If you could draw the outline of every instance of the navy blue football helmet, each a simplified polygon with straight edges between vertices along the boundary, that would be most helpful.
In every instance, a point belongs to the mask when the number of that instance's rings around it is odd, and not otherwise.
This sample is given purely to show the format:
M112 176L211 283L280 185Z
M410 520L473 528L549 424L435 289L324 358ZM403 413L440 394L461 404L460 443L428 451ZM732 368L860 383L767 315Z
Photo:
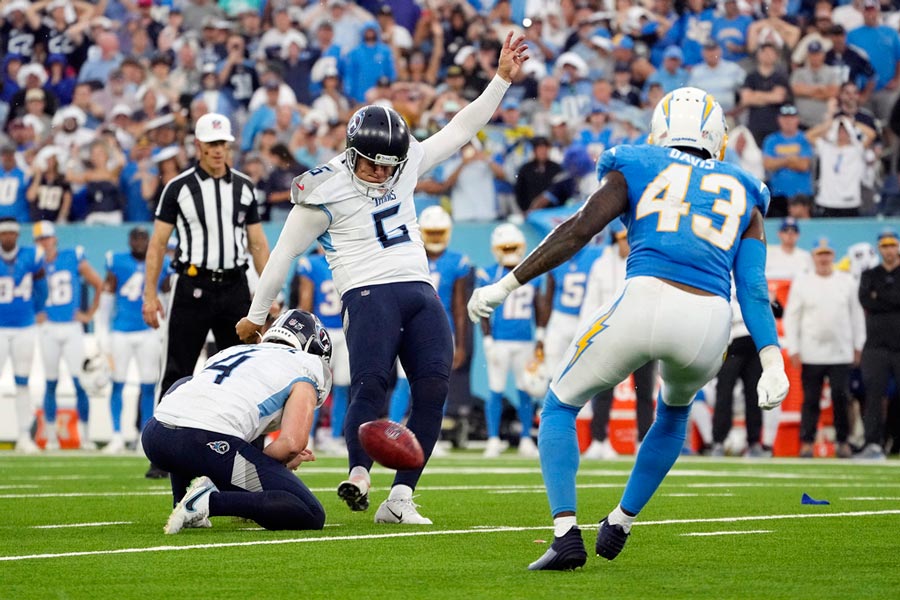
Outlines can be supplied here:
M262 337L261 341L281 343L314 355L322 356L326 361L330 362L332 351L332 345L329 334L317 317L309 312L297 309L292 309L282 313L272 324Z
M406 122L395 110L381 106L369 105L358 110L349 121L347 128L345 158L355 187L366 196L372 198L381 198L395 185L407 161L410 135ZM365 181L355 174L359 155L378 165L394 166L394 172L385 182L379 183Z

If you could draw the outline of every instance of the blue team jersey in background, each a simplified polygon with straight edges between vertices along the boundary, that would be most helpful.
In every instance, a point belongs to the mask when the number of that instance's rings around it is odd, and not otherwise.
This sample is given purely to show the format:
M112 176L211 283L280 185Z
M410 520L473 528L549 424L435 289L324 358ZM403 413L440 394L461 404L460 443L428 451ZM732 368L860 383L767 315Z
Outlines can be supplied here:
M753 208L757 207L765 216L770 196L767 187L740 167L712 159L704 160L672 148L646 146L619 146L604 153L598 162L598 180L611 171L618 171L624 176L628 186L629 209L623 219L628 229L628 239L631 249L627 262L627 277L650 276L672 280L730 299L731 273L742 235L750 223Z
M534 301L543 284L543 275L523 285L511 293L506 299L502 305L497 307L490 318L492 336L495 340L514 341L531 341L533 336L535 316L534 311ZM496 282L513 269L496 264L484 269L479 269L477 286L482 287Z
M552 310L571 315L578 315L583 302L589 273L593 264L602 254L603 248L594 244L583 247L568 261L551 270L554 281L554 290Z
M111 329L118 332L134 332L143 331L149 328L144 321L142 315L142 300L145 275L145 261L136 259L130 252L114 253L109 252L107 256L107 270L116 277L115 308ZM158 289L168 274L170 258L166 257L162 266L160 278L157 284Z
M49 289L48 297L45 306L49 321L59 323L70 322L74 320L76 311L80 308L82 289L82 284L79 272L79 264L84 258L84 251L80 246L73 249L61 249L54 261L45 263L45 272Z
M301 257L298 262L296 272L298 276L309 278L314 284L313 313L318 316L324 326L329 329L342 329L341 308L341 299L334 284L331 271L323 254L313 254L306 257Z
M455 336L455 325L452 310L453 289L457 280L468 276L471 270L471 266L467 257L457 252L447 250L434 260L429 258L429 268L433 284L437 292L448 318L451 329Z
M20 247L13 261L0 260L0 327L19 328L35 324L35 315L39 310L34 305L34 276L44 268L43 255L34 247Z

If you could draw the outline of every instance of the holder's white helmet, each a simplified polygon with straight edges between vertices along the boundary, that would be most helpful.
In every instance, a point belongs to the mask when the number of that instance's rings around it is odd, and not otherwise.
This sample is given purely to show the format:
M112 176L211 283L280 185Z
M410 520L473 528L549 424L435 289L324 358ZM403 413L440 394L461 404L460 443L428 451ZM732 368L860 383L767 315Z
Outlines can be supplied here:
M503 266L511 268L517 266L523 259L525 255L526 243L524 235L519 228L510 223L505 223L496 227L492 232L491 241L492 251L497 261Z
M698 88L690 87L681 87L667 94L657 105L652 116L651 125L650 143L666 147L685 146L707 151L712 158L723 160L727 139L727 130L723 110L713 96Z
M440 206L432 206L424 209L418 219L425 248L430 253L438 254L444 251L447 247L449 243L452 229L452 220L449 214Z

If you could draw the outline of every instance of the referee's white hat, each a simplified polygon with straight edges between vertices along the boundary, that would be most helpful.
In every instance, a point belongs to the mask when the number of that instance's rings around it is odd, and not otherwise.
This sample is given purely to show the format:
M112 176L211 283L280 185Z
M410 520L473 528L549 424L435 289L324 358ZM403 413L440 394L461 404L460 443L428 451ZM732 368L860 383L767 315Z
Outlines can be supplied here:
M209 113L200 117L197 121L195 128L195 137L198 141L206 143L217 141L224 141L231 142L235 141L232 131L230 120L226 116L215 113Z

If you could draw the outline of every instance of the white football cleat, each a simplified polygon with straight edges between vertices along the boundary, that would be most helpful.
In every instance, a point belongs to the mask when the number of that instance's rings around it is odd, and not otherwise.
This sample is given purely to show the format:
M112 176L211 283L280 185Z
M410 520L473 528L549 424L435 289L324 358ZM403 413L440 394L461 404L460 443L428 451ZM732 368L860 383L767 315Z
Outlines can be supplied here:
M200 528L211 527L209 520L209 498L211 493L219 491L214 483L207 477L201 477L193 480L182 499L174 508L164 528L165 534L177 534L182 528Z
M358 512L368 510L369 506L369 498L370 482L367 478L361 477L350 477L339 485L337 492L339 497L345 502L352 511Z
M14 450L19 453L30 454L34 454L40 452L40 448L31 438L28 434L23 434L18 439Z
M527 458L539 458L539 450L533 439L529 436L523 436L520 440L518 448L518 455Z
M613 448L608 438L603 441L593 440L590 445L581 456L586 459L607 460L613 459L618 457L618 453Z
M109 443L103 448L102 452L106 454L117 454L123 452L125 449L125 444L121 434L119 433L114 433Z
M54 430L52 434L48 435L44 448L45 451L59 451L60 447L59 441Z
M389 498L382 503L375 514L374 523L381 523L423 525L431 525L432 521L418 513L416 504L409 498L391 499Z
M505 449L504 443L500 439L499 437L489 437L485 449L483 453L483 457L488 458L496 458L500 456Z

